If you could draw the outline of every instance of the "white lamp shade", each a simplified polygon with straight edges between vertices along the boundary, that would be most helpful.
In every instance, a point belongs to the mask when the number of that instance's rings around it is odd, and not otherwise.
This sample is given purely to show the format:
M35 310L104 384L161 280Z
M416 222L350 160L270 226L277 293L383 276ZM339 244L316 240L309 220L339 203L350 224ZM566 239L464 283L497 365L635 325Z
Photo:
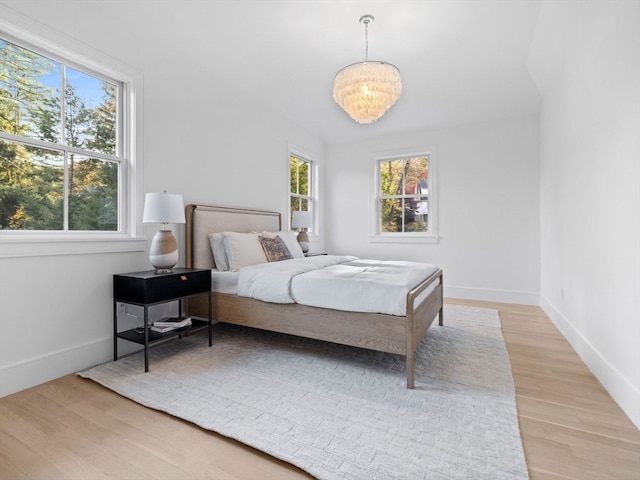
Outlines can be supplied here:
M185 223L185 217L183 197L179 194L157 193L146 193L145 200L143 218L143 223Z
M307 211L294 211L292 215L292 228L311 228L313 225L313 220L312 213Z

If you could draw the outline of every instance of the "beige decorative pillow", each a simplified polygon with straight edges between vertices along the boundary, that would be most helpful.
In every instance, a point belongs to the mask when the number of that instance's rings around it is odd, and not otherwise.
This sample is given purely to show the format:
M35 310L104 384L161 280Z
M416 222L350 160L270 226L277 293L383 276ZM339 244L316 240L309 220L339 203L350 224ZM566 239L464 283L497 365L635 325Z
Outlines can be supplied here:
M293 258L287 246L281 237L277 236L273 238L258 237L261 243L268 261L271 262L275 262L289 259Z
M224 245L229 264L229 270L236 271L243 267L263 263L267 263L267 259L259 239L258 235L250 233L227 232L223 232Z

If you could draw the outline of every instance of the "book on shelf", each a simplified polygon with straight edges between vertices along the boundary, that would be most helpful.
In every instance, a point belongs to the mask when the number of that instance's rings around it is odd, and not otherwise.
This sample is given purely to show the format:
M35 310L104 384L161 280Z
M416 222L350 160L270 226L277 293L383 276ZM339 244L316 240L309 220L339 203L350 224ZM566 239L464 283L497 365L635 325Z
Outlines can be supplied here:
M166 326L156 326L152 325L149 330L159 333L165 333L183 328L184 327Z
M160 320L152 322L154 327L166 327L181 328L192 324L191 317L170 317L168 318L164 318Z

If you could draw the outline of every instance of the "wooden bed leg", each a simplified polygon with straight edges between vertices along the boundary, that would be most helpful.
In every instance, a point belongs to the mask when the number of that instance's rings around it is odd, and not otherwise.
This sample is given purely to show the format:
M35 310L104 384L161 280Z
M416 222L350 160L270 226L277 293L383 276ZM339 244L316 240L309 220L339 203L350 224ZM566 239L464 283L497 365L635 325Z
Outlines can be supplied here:
M439 319L439 326L443 326L444 320L444 296L443 277L443 273L441 273L440 276L440 287L441 291L440 296L440 302Z
M414 353L406 355L406 365L407 385L407 389L414 389Z

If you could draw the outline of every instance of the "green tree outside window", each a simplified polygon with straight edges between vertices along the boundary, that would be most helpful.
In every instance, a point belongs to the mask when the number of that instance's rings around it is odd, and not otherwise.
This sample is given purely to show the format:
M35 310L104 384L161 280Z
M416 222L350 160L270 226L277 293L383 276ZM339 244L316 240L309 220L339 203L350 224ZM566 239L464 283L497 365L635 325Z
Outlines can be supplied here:
M427 155L422 157L386 160L380 160L378 164L379 186L379 225L380 231L385 233L428 232L429 192L428 180L429 176L429 159Z
M290 164L289 168L290 174L290 212L297 211L311 211L312 201L312 187L311 174L312 170L310 161L293 154L290 157Z
M118 206L121 159L117 157L118 84L100 79L0 38L0 228L7 230L44 230L115 231L119 229ZM95 98L95 92L99 92L99 98Z

